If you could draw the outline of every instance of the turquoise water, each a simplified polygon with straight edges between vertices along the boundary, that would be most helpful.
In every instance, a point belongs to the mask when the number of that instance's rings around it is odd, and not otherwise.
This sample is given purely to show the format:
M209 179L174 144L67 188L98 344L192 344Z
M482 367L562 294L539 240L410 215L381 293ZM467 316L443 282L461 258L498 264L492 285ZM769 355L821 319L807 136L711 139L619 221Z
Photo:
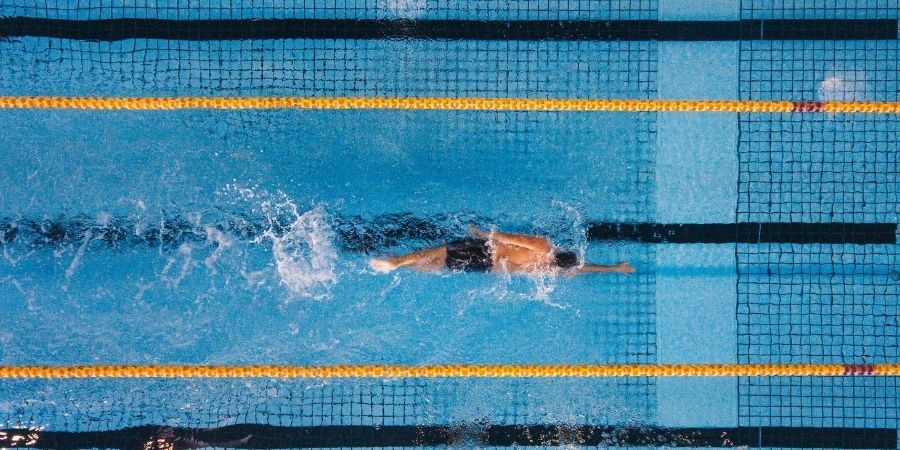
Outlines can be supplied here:
M0 331L0 365L45 364L653 364L673 361L763 363L885 363L897 361L897 245L731 245L672 249L645 244L587 242L585 229L590 222L724 222L745 221L898 223L896 116L729 115L733 129L656 113L445 112L421 111L170 111L147 112L2 110L0 140L0 298L9 321ZM663 80L660 67L672 55L655 42L315 41L194 42L133 40L111 43L25 38L0 42L0 95L131 96L248 95L605 98L715 97L757 99L897 101L897 41L738 43L728 73L708 84L703 74L704 52L728 56L727 48L704 44L681 63L697 67ZM660 387L655 379L594 380L146 381L7 382L0 414L8 424L71 430L98 430L144 424L211 426L237 423L310 424L546 423L671 425L680 405L691 402L689 387ZM717 410L698 425L898 427L896 379L734 379L720 393L725 412ZM374 274L367 259L435 245L464 234L470 225L543 235L599 264L630 260L637 274L573 278L485 276L481 274ZM587 12L568 5L530 10L509 2L443 2L437 6L415 1L309 8L309 17L517 19L657 19L656 1L600 2ZM143 10L90 3L78 8L38 9L17 1L0 1L0 15L63 18L156 17L173 19L288 17L281 6L192 9L174 0ZM734 159L735 173L705 162L696 173L656 167L673 134L688 147L718 132L732 144L710 149ZM849 13L826 7L798 17L897 18L896 9L859 5ZM739 11L742 18L791 16L784 8L757 1ZM724 328L706 332L690 325L698 309ZM661 332L687 335L684 342L660 342ZM727 199L724 217L705 206ZM697 196L692 185L713 186ZM682 293L681 306L664 303Z
M214 118L216 113L161 113L118 113L97 115L88 129L81 127L83 113L10 112L23 126L4 134L5 147L18 149L4 155L10 181L3 207L23 229L63 222L75 232L60 242L42 242L42 234L25 231L8 249L11 258L5 268L11 281L33 273L30 282L5 283L4 287L22 313L36 315L32 346L6 362L78 363L87 355L104 362L260 362L250 348L264 348L269 360L302 364L391 361L409 363L506 360L509 349L484 342L518 340L521 362L554 362L559 347L573 347L572 362L622 358L627 343L595 348L576 345L593 326L607 321L611 301L597 299L598 292L619 291L623 317L638 311L628 295L638 292L648 276L585 278L559 284L555 279L498 279L478 275L432 276L404 272L385 277L368 271L368 257L408 250L465 233L470 223L526 231L536 228L573 248L585 248L584 216L629 219L613 205L630 201L636 193L620 191L622 185L637 185L635 170L606 149L634 146L627 135L614 135L611 127L632 125L627 115L583 117L589 136L565 134L562 121L542 122L546 143L559 151L516 151L492 141L484 130L450 136L434 130L461 113L281 112L293 129L233 146L184 125L196 117ZM364 253L347 251L336 230L368 226L375 238L402 224L404 215L391 221L385 214L403 214L429 222L437 238L391 240ZM618 245L590 247L588 256L603 261L646 258L649 250ZM107 323L112 327L90 327L84 341L49 337L48 330L67 330L73 314L80 314L78 321ZM111 243L103 237L108 224L135 238ZM533 353L527 343L534 339L546 342L548 353ZM168 225L191 235L156 238ZM243 237L233 224L259 228L251 237ZM147 338L145 351L133 347L136 331ZM56 340L64 345L50 353L37 350ZM523 315L522 320L490 320L507 314ZM514 197L528 197L527 205L509 202ZM345 123L338 137L332 123ZM406 326L414 318L420 325Z

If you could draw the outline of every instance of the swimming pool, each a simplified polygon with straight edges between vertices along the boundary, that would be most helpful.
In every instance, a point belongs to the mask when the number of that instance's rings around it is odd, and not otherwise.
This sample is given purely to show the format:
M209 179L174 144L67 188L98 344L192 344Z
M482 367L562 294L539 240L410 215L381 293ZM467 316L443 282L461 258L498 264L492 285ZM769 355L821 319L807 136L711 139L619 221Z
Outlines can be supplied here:
M705 112L333 108L122 110L3 108L0 170L0 296L7 312L0 336L0 365L413 365L898 364L897 114ZM38 6L19 0L1 0L0 95L12 97L282 97L768 100L898 102L897 3L723 1L699 7L676 1L514 2L403 1L212 3L204 8L173 0L138 9L118 0ZM76 433L150 427L107 438L107 446L129 446L170 426L177 446L257 447L265 428L236 429L210 439L181 440L183 430L236 426L322 427L325 435L356 436L348 441L285 440L268 447L336 446L481 445L580 443L571 427L588 426L619 439L593 442L608 445L747 445L827 447L897 443L897 376L825 376L691 378L636 377L280 379L276 378L0 379L2 428ZM368 258L436 245L466 234L470 224L542 235L599 263L632 262L636 274L565 278L371 272ZM502 426L537 427L552 436L539 439L483 438ZM358 437L381 426L403 427L417 439ZM734 440L667 435L667 429L727 435ZM150 24L156 36L120 35ZM255 39L221 38L243 30Z

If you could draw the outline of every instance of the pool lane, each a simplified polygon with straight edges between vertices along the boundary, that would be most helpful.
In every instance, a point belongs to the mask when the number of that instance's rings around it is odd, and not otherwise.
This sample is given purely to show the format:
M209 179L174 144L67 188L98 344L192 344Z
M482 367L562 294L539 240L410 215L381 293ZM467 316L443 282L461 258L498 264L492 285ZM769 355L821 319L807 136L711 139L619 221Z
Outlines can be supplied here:
M12 245L2 267L3 297L31 326L4 342L7 362L61 363L142 361L149 358L164 363L218 361L321 363L398 361L555 362L562 347L573 361L651 362L653 353L652 261L649 244L602 244L589 247L587 257L602 262L629 260L643 270L634 276L563 281L494 278L477 275L439 277L402 273L397 278L366 273L366 254L346 253L312 237L339 218L402 212L418 217L439 217L436 227L464 232L472 218L487 217L495 224L525 231L542 228L564 245L579 247L587 218L607 217L616 221L642 220L652 216L652 182L646 169L652 146L641 133L643 114L582 115L576 118L546 113L512 113L503 120L522 120L541 145L526 149L489 123L496 113L427 112L274 112L259 114L196 112L86 114L82 112L8 111L1 155L5 180L2 210L40 224L66 217L99 224L124 220L126 234L169 228L167 220L198 231L197 237L146 245L110 245L94 235L81 234L61 244ZM297 232L276 246L273 239L216 234L218 224L244 218L264 228L270 219L288 226L297 220ZM297 295L295 289L332 299L317 302ZM305 266L313 253L323 257L322 266ZM422 243L407 241L389 251L408 250ZM569 133L573 119L584 133Z
M301 39L228 41L177 41L138 39L115 42L98 42L26 37L0 41L0 91L7 95L164 96L320 96L594 98L655 98L655 41L594 42L590 41L508 41Z

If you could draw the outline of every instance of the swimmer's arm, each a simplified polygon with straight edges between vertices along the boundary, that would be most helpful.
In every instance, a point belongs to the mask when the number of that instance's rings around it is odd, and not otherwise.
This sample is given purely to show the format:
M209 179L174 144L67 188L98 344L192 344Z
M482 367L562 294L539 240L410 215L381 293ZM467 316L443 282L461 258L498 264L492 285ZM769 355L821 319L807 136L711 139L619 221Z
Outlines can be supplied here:
M543 237L518 234L496 232L487 233L473 226L469 229L473 236L488 239L492 239L503 244L516 246L542 252L550 252L552 249L552 245L547 239Z
M578 268L575 272L575 274L604 273L617 273L629 275L635 272L635 268L627 262L621 262L615 265L607 265L585 264Z

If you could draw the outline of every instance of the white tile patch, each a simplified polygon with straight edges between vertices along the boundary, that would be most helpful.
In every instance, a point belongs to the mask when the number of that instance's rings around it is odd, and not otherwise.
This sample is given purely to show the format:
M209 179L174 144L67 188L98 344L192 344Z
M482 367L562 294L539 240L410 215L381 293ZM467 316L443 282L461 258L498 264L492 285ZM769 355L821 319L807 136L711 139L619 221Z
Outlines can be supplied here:
M732 363L736 361L736 275L733 245L660 245L657 249L657 357L659 363ZM659 113L657 123L658 153L656 161L657 203L657 221L663 223L734 223L737 197L737 115L730 113ZM660 99L738 99L738 44L733 42L664 42L659 45L658 85ZM735 377L719 378L660 378L657 383L658 417L661 426L737 426L737 381ZM740 14L738 1L659 0L659 20L738 20Z
M660 42L658 49L658 90L660 98L671 99L717 99L732 100L738 98L738 81L739 47L737 42Z
M706 378L660 378L657 382L658 419L659 425L666 427L738 427L737 394L737 379L733 377Z
M660 364L705 363L736 363L736 276L734 244L715 244L693 245L667 244L657 246L656 304L657 320L657 359Z
M659 20L675 21L676 20L740 20L740 0L658 0L658 16Z
M660 364L691 364L736 363L736 276L734 245L658 245L657 252L656 316L657 320L657 359ZM659 378L657 386L658 413L660 424L666 426L737 426L737 394L736 377L720 378Z
M656 163L656 189L657 221L661 223L731 223L735 221L736 215L738 165L737 160L737 115L730 113L659 113L657 122L658 153Z
M658 152L656 162L656 189L657 221L665 223L728 223L734 221L737 198L737 148L738 130L737 113L659 113L657 125ZM669 42L660 44L659 61L659 96L666 99L736 99L738 95L738 49L736 43L692 42Z

